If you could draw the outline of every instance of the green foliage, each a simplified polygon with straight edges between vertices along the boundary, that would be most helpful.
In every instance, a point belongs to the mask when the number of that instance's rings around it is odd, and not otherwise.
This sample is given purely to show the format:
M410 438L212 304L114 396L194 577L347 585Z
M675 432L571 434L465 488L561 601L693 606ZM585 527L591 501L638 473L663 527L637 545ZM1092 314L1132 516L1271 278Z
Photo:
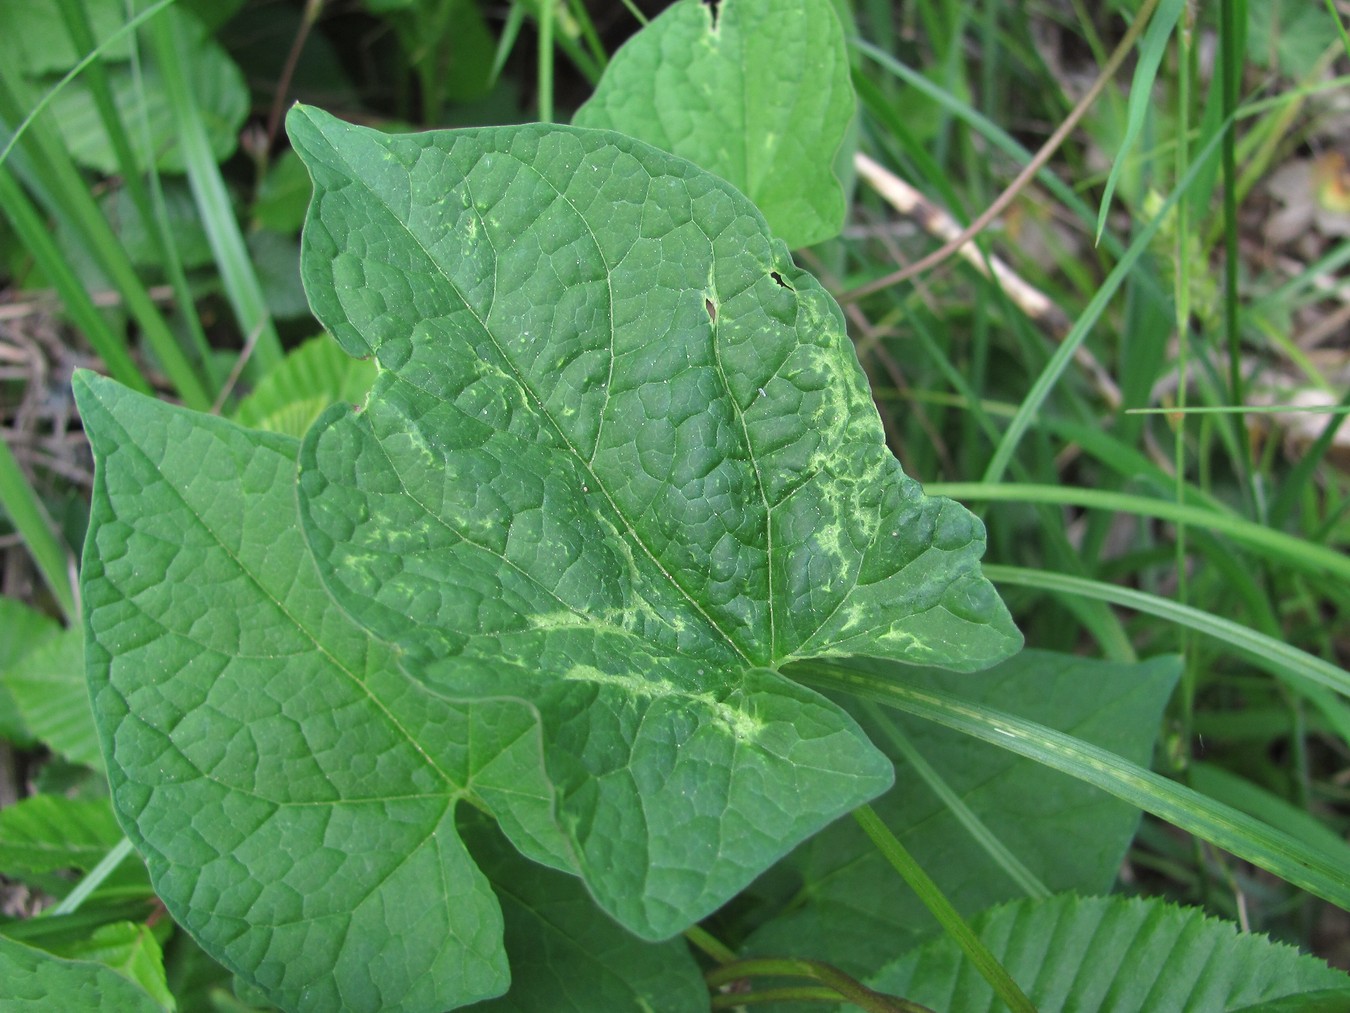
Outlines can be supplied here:
M113 43L104 53L108 83L116 111L122 122L138 125L129 135L140 171L152 165L166 172L182 172L186 164L160 70L152 58L133 63L126 38ZM241 127L249 109L249 93L240 70L195 18L172 10L163 16L179 21L188 49L183 58L192 71L189 79L214 156L221 160L233 153ZM36 96L85 54L74 51L57 3L17 3L0 6L0 57L25 74L30 96ZM93 90L85 78L76 78L57 93L52 103L52 115L70 154L80 165L113 175L121 166ZM86 9L96 41L109 38L124 20L122 0L79 0Z
M128 978L101 963L90 960L63 958L0 936L0 999L5 1009L23 1013L47 1013L54 1008L53 999L60 1003L60 1009L76 1013L161 1013L174 1007L157 1001L152 995Z
M591 99L575 114L575 125L616 129L687 158L732 183L753 200L776 234L793 248L836 236L843 225L847 201L835 167L853 115L854 101L842 31L830 0L788 3L724 0L714 8L697 0L683 0L669 8L616 54Z
M181 411L84 375L76 390L100 466L83 581L96 716L111 750L113 795L169 909L224 961L289 1007L332 1004L418 1009L468 1002L505 989L499 907L455 834L454 808L461 799L489 811L523 854L581 877L600 906L642 938L663 939L725 902L789 847L888 785L891 770L843 712L773 671L791 659L851 652L974 669L1015 650L1019 638L978 569L981 527L955 503L924 498L885 451L876 416L834 307L736 191L686 162L608 133L532 126L393 138L298 109L289 127L316 180L304 269L316 312L349 352L375 355L382 369L360 414L336 405L301 443ZM323 888L332 927L298 923L296 881ZM165 676L145 686L146 665Z
M680 0L613 54L634 20L585 0L370 0L358 5L37 0L0 6L0 228L22 350L37 289L55 284L68 317L123 386L80 373L75 385L98 465L83 585L70 565L86 519L62 386L70 353L34 374L0 457L0 521L24 543L46 582L31 608L0 598L0 790L30 795L0 812L0 900L28 917L0 917L0 1008L295 1009L699 1010L762 1002L785 1013L846 996L867 1010L897 1007L858 982L942 1009L1043 1008L1336 1011L1350 1004L1345 975L1189 908L1107 897L1126 858L1131 890L1173 896L1329 953L1319 898L1348 903L1342 758L1350 722L1344 654L1348 485L1321 461L1331 430L1293 467L1272 438L1253 457L1233 415L1144 417L1116 406L1239 403L1287 353L1319 388L1325 366L1298 345L1350 251L1309 230L1296 247L1247 233L1271 192L1292 208L1301 195L1265 177L1292 152L1335 148L1332 2L1195 8L1168 0L1125 0L1054 19L1038 6ZM870 286L950 227L922 203L899 223L870 189L846 205L856 148L965 220L991 202L1036 146L1067 115L1129 21L1139 40L1061 149L977 242L1058 304L1042 318L1008 272L933 271L916 285ZM993 579L1037 649L1006 658L1021 641L979 567L986 528L942 496L985 503ZM551 118L555 103L581 128L531 126L399 136L393 130ZM283 137L280 116L297 96L387 133L355 129L302 105ZM1243 357L1241 376L1208 347L1220 326ZM1318 160L1316 201L1334 199L1334 158Z
M1163 1009L1215 1013L1265 1007L1254 1005L1303 992L1313 992L1317 1004L1331 999L1318 991L1331 989L1342 1004L1350 997L1345 974L1257 935L1237 933L1234 925L1156 900L1062 896L1043 901L1026 900L992 910L974 923L981 936L1027 989L1041 1013L1083 1008L1113 1013L1143 1013ZM932 1008L991 1013L1004 1008L985 983L969 973L951 940L938 939L896 961L868 982L873 988L905 995Z
M375 378L377 370L374 362L367 359L353 359L326 337L321 336L305 342L289 354L281 365L270 371L251 394L241 401L235 413L235 421L247 427L266 430L301 438L323 411L336 402L358 403L363 400Z
M918 719L872 710L863 720L864 728L897 765L897 784L872 806L963 914L972 915L1000 901L1051 891L1108 892L1138 824L1138 811L1086 785L1005 751ZM764 899L775 906L772 918L749 939L748 951L758 954L789 954L826 960L850 972L866 974L928 935L935 928L915 895L886 870L885 861L855 823L841 820L799 847L775 872L782 900ZM858 659L852 663L921 690L947 691L1074 735L1140 764L1149 760L1162 710L1180 674L1177 658L1162 658L1140 664L1113 664L1028 650L982 673L963 675L924 669L899 672L893 664ZM989 853L982 832L999 842L1009 857Z

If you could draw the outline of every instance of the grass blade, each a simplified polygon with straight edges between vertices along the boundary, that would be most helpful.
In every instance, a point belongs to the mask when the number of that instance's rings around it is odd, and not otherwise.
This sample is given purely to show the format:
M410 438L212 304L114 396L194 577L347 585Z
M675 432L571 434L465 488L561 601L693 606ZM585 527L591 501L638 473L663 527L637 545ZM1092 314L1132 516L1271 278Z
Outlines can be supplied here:
M190 50L179 18L156 18L147 28L154 57L164 78L188 170L189 180L225 289L239 325L248 341L255 342L255 359L264 371L282 361L281 345L236 218L228 194L198 112L181 54Z
M1350 910L1350 871L1338 860L1292 836L1100 748L1041 725L961 699L926 690L922 691L832 662L798 662L787 673L816 688L847 693L870 699L1004 748L1093 785L1346 910Z

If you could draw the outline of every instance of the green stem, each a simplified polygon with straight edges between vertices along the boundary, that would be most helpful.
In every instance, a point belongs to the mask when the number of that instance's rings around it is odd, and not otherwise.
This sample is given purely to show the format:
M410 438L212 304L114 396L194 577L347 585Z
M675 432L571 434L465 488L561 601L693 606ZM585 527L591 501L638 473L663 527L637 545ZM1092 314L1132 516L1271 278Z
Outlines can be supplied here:
M537 63L538 69L538 110L540 122L553 123L554 112L553 107L553 31L556 0L542 0L539 10Z
M684 935L689 942L714 960L721 964L733 962L737 959L737 954L730 948L700 926L696 924L685 930Z
M956 941L976 969L1014 1013L1036 1013L1036 1008L1002 965L985 946L938 887L870 806L866 804L853 811L854 818L882 854L916 894L941 925L946 933Z
M132 845L128 838L123 837L108 853L76 886L67 896L51 909L49 913L53 916L70 914L76 911L91 894L111 875L127 856L132 853Z
M823 962L794 958L752 958L723 965L706 973L705 978L710 988L717 988L745 978L760 977L778 977L801 978L818 982L826 986L833 994L821 993L822 998L837 1001L841 998L871 1013L933 1013L928 1008L906 1000L873 991L840 970ZM734 995L738 1004L748 1001L754 993ZM791 989L791 995L799 999L803 997L799 991Z

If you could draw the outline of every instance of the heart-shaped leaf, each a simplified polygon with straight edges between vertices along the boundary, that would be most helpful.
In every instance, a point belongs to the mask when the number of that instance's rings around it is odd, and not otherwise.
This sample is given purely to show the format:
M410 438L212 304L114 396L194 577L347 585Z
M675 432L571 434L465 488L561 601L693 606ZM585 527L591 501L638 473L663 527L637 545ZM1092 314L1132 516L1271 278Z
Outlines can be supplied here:
M858 653L972 670L1011 653L1021 641L978 566L983 528L956 503L925 497L890 456L837 306L789 257L739 191L688 162L611 132L536 125L389 137L298 107L287 126L317 185L305 233L304 277L315 313L349 353L376 358L380 374L360 411L339 404L323 414L301 443L161 405L82 374L76 388L100 465L84 580L95 705L119 811L168 905L213 954L289 1008L441 1009L504 989L500 909L457 837L454 809L462 801L488 812L525 856L580 876L601 907L642 938L664 939L716 908L796 843L890 784L891 766L840 708L776 671L793 658Z

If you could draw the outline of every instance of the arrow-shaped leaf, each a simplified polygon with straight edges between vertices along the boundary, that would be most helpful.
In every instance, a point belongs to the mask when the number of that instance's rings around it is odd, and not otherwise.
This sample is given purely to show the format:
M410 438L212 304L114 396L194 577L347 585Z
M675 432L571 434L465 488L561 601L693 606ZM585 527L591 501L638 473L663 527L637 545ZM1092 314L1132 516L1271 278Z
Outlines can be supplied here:
M305 235L304 276L314 311L349 353L375 357L380 374L360 411L334 406L300 443L169 408L83 377L78 392L101 468L85 574L94 697L120 812L169 906L213 952L288 1007L438 1009L503 989L499 911L454 831L460 801L490 812L524 855L581 876L599 905L641 937L663 939L718 907L794 844L888 785L892 769L842 710L776 671L793 658L858 653L972 670L1015 651L1020 640L979 568L981 525L953 502L925 497L890 456L836 305L791 259L744 196L690 163L614 133L542 125L387 137L299 107L287 125L317 184Z

